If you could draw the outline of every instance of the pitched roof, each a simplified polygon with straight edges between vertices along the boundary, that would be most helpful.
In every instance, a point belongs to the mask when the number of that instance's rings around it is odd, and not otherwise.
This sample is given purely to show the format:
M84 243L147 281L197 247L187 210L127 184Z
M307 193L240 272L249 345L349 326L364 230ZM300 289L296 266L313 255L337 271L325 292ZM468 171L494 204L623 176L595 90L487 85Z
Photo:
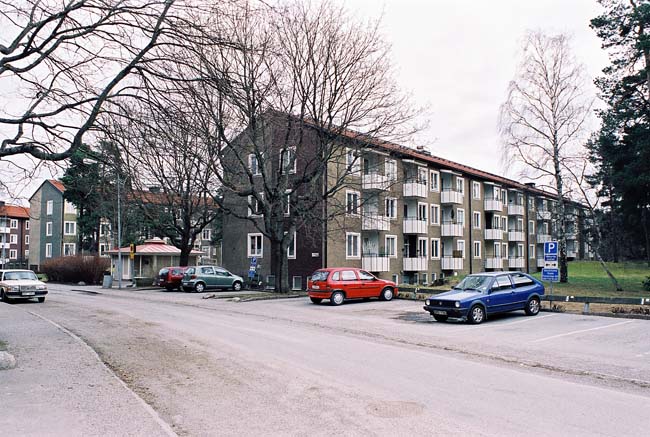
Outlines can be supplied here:
M15 205L5 205L0 206L0 216L4 216L12 218L18 218L29 219L29 208L24 207Z
M63 183L61 181L53 179L49 179L48 182L49 182L62 193L65 192L65 187Z

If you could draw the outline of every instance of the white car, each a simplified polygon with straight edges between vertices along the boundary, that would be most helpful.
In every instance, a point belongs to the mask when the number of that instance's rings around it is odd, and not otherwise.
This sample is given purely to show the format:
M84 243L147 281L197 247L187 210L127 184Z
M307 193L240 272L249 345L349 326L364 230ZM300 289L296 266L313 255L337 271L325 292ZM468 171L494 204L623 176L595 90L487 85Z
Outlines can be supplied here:
M30 270L15 270L0 270L0 299L4 302L15 299L24 299L37 298L40 303L45 302L45 295L48 293L46 284L38 280L36 274Z

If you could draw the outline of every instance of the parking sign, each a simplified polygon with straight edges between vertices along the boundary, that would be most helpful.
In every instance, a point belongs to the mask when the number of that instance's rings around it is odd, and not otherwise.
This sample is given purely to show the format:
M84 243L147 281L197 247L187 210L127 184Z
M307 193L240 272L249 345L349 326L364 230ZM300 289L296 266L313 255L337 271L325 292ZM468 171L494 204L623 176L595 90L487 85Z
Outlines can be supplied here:
M558 242L556 241L544 242L544 267L542 270L542 281L559 282L558 256Z

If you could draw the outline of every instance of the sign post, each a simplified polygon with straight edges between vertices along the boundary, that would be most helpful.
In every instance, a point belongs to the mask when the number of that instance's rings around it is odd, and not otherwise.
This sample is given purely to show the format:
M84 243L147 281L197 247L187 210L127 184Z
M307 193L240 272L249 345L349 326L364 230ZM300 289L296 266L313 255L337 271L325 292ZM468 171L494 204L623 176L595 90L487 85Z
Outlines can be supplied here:
M255 276L256 272L257 264L257 259L256 257L252 257L251 260L248 274L249 282L252 281Z
M546 281L550 282L550 295L553 295L553 283L559 281L558 256L558 242L556 241L544 242L544 266L542 270L542 281Z

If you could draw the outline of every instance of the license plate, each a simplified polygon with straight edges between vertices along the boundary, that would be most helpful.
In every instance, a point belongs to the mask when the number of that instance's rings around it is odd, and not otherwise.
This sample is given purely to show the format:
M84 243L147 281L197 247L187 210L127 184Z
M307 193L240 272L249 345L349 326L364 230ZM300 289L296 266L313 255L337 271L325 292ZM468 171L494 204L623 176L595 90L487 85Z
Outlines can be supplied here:
M439 310L435 310L432 312L436 315L445 315L447 314L446 311Z
M313 284L312 289L318 289L321 288L317 285L314 285Z
M25 296L33 296L36 294L33 292L23 292L22 295Z

